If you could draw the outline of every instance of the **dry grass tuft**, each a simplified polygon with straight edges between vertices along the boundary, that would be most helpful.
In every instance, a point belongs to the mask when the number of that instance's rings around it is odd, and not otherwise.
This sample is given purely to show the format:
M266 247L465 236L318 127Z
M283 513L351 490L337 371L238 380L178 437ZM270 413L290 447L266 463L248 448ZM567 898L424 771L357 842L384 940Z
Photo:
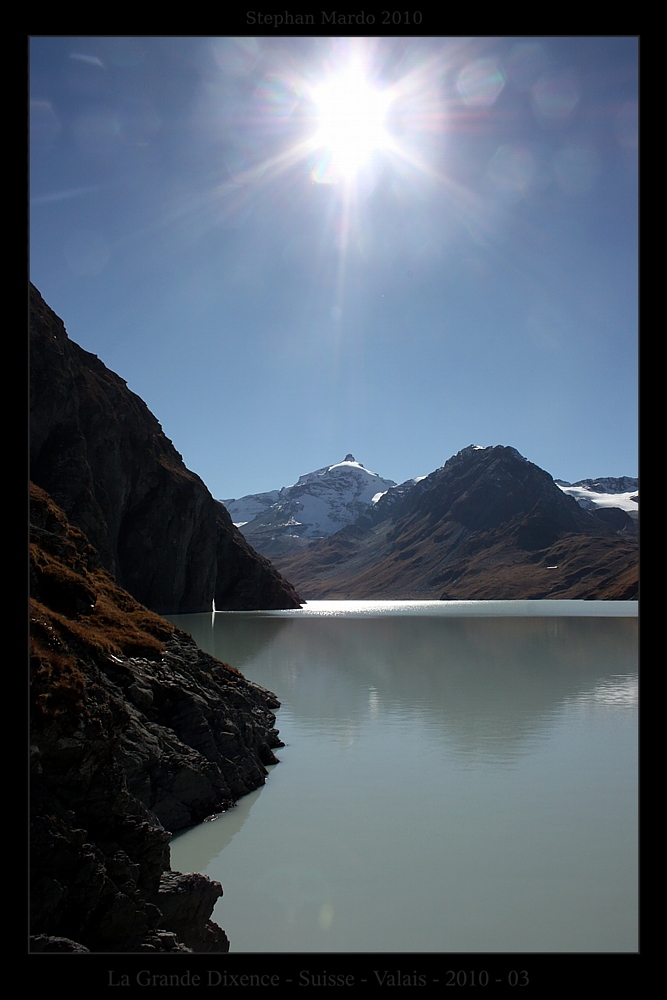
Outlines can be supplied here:
M78 715L82 711L86 684L85 674L77 667L75 656L61 652L48 643L44 644L39 632L43 629L36 628L31 637L30 646L30 663L31 693L33 708L41 716L46 718L67 715Z

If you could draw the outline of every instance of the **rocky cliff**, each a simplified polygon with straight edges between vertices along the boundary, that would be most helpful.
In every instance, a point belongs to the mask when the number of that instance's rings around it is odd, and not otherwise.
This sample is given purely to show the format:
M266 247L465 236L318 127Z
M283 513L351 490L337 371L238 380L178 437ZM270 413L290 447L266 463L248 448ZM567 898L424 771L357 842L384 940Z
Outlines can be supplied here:
M216 608L227 610L297 608L301 602L294 589L265 558L257 554L233 525L224 507L213 499L203 482L185 467L182 459L142 400L94 355L84 351L69 339L62 322L31 285L30 310L30 446L31 480L48 492L74 525L82 530L98 552L103 566L141 603L159 613L207 612L215 599Z
M39 488L31 486L31 951L228 951L225 933L209 919L222 887L202 875L171 872L169 865L169 835L223 809L265 781L267 764L276 762L272 748L282 745L274 727L275 696L246 680L240 673L199 650L193 639L139 604L113 580L83 533L69 524L62 510Z

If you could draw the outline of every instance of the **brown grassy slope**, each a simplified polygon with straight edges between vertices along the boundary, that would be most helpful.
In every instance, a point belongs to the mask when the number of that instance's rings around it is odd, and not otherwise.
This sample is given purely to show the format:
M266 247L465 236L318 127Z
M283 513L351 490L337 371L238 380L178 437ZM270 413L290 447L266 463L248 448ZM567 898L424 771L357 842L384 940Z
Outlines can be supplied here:
M165 650L165 642L178 631L171 623L143 606L124 590L100 564L99 556L80 530L70 525L64 513L43 490L30 483L30 641L32 706L38 711L33 723L47 715L60 715L69 709L73 722L82 708L87 688L96 689L89 666L101 656L106 660L110 655L160 660ZM240 671L225 663L226 674L241 678ZM100 694L92 690L93 697L85 712L89 715Z
M69 525L64 514L43 490L31 483L30 494L31 532L30 561L31 676L35 706L42 712L58 712L68 704L80 704L85 684L81 662L89 655L110 654L159 658L164 650L164 641L175 631L173 626L141 605L119 587L109 573L101 567L98 555L81 531Z
M389 525L382 525L367 533L342 532L332 538L316 542L294 557L273 557L278 568L292 579L305 599L446 599L451 600L569 599L626 600L638 597L638 557L636 536L565 534L550 545L531 552L521 548L513 538L499 537L495 531L468 533L459 525L451 523L429 538L402 537L398 546L387 540Z

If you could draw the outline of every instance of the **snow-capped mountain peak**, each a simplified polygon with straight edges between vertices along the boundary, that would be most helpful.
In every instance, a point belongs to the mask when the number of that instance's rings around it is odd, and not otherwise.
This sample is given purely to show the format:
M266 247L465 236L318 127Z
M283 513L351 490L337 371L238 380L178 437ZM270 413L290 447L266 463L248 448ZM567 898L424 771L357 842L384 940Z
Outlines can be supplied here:
M319 479L343 476L350 482L355 481L359 483L364 483L371 480L383 482L393 482L388 480L381 480L378 474L367 469L354 459L353 455L348 454L343 461L322 468L301 476L293 488L317 482ZM351 474L355 472L359 474L353 478Z
M234 522L241 527L249 540L266 541L267 534L271 542L282 537L299 540L327 536L354 522L368 507L375 496L396 486L394 481L384 479L364 466L349 452L342 461L321 468L301 476L293 486L232 500L223 500Z
M234 522L257 550L270 557L301 550L313 539L327 537L356 522L360 516L380 510L384 513L430 477L418 476L399 485L366 468L349 452L344 459L300 476L295 484L263 493L223 501ZM591 510L616 507L638 518L638 480L624 477L620 479L583 480L573 484L560 480L555 481L562 491L573 497L581 507ZM499 449L471 444L449 459L439 472L478 460L484 453L492 454ZM502 453L524 463L528 462L515 448L502 448Z

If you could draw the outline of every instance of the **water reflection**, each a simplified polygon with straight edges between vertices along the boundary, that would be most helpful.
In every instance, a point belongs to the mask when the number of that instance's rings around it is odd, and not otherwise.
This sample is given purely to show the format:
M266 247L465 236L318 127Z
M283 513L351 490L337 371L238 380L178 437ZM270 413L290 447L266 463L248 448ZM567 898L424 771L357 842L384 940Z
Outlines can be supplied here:
M190 633L195 639L200 647L213 656L242 670L246 664L258 658L265 647L271 644L288 623L287 619L277 616L249 614L241 612L233 613L218 613L212 614L192 614L167 617L185 631Z
M351 742L366 720L388 714L428 726L430 735L463 754L507 760L533 749L534 740L564 704L578 699L600 704L625 698L635 682L625 676L636 667L638 627L637 618L418 617L398 615L374 617L277 617L269 615L216 614L213 628L207 615L181 616L173 620L189 630L203 649L243 670L248 677L276 692L303 726L329 732L344 744Z
M179 837L188 836L188 857L190 870L201 871L229 845L240 831L250 814L251 809L261 793L261 788L241 798L234 807L217 817L212 817L193 829L176 835L172 840L172 845L177 844ZM219 821L224 817L224 822Z
M282 704L277 721L285 745L266 785L219 819L173 841L172 862L177 869L202 871L223 883L225 894L212 915L227 931L234 951L350 952L507 951L634 951L637 946L637 618L481 616L476 608L472 615L404 614L216 614L174 619L211 653L241 668L248 678L276 692Z

